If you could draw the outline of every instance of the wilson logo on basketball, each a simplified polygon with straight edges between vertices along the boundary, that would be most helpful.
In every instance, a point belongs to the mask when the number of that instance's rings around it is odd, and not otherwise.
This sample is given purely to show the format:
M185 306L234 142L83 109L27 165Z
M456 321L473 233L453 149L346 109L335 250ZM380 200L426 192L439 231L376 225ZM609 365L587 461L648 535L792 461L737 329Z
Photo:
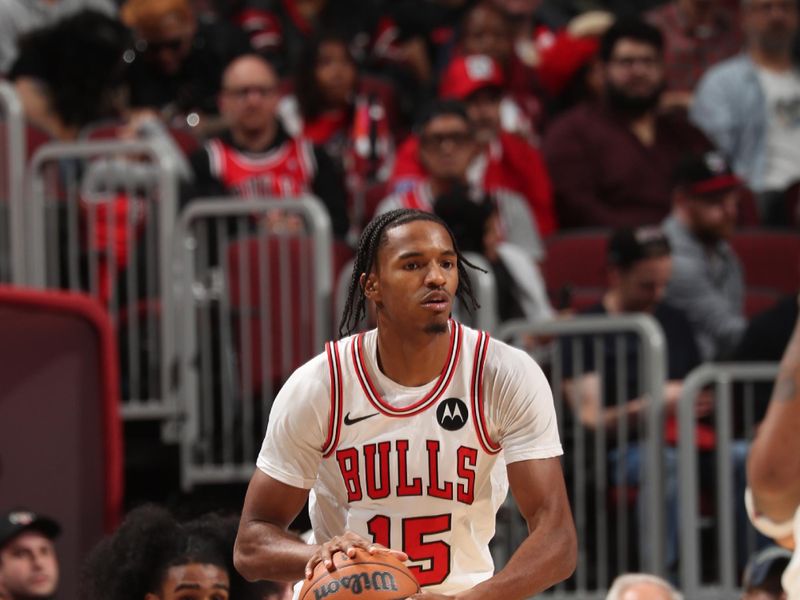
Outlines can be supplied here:
M398 587L394 575L387 571L375 571L371 573L361 573L342 577L331 581L323 587L319 587L314 590L315 600L320 600L331 594L336 594L342 587L355 594L361 594L364 590L387 591L397 591Z

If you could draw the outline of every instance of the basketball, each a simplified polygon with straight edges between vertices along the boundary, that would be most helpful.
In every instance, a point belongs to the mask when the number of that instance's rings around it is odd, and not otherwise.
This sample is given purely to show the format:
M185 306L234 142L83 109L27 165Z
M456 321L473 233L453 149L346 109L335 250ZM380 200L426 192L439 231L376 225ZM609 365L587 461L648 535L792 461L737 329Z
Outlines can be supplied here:
M385 553L371 554L364 550L357 550L356 555L352 558L338 551L333 558L336 569L328 572L323 563L319 563L315 568L311 579L305 581L299 595L299 600L387 600L401 600L421 591L418 582L405 565L394 557Z

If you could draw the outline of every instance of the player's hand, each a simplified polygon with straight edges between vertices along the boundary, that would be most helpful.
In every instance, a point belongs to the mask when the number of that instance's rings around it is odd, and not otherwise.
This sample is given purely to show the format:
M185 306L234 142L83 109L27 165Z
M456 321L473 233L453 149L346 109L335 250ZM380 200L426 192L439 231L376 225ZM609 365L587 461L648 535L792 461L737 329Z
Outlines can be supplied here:
M332 558L336 552L341 552L350 557L354 556L357 549L362 549L372 554L377 553L387 553L404 562L409 558L405 553L387 548L379 544L370 541L351 531L346 531L343 535L334 537L321 545L308 561L305 568L305 579L310 579L317 564L323 563L330 572L336 569Z

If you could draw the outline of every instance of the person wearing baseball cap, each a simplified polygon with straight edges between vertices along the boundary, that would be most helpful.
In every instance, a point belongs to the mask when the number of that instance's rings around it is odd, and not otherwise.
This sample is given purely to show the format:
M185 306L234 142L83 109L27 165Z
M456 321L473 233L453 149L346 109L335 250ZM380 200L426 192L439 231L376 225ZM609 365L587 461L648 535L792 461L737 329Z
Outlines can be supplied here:
M733 173L725 158L719 152L712 151L700 154L690 154L680 160L674 172L673 205L672 213L664 223L664 228L670 239L675 257L673 275L667 289L667 300L686 311L695 330L703 359L714 360L730 354L735 348L747 324L743 311L744 287L742 268L728 241L735 229L742 183Z
M43 600L53 598L59 584L59 566L53 541L60 533L61 527L55 520L25 509L14 509L0 515L0 597L4 600Z
M513 102L505 96L505 79L499 64L492 58L486 55L455 56L443 76L440 88L440 97L464 101L477 140L483 150L481 157L477 162L475 172L486 190L507 189L523 196L536 222L540 236L545 236L555 231L556 225L552 196L552 186L540 153L527 139L515 133L514 122L519 120L520 113Z

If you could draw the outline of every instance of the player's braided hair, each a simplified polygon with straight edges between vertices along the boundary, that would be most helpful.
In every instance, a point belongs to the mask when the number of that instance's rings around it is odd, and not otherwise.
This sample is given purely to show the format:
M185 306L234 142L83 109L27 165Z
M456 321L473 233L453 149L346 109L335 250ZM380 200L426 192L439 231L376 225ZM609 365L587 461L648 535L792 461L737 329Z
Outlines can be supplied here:
M366 298L360 282L361 274L370 273L375 263L378 250L385 241L385 231L415 221L425 220L440 224L448 232L456 252L459 281L456 294L457 298L463 302L469 312L481 307L475 297L466 267L481 271L481 269L464 258L458 247L453 233L444 221L434 214L412 209L394 209L377 217L368 223L361 235L355 259L346 302L339 326L339 336L343 337L353 332L366 313Z

